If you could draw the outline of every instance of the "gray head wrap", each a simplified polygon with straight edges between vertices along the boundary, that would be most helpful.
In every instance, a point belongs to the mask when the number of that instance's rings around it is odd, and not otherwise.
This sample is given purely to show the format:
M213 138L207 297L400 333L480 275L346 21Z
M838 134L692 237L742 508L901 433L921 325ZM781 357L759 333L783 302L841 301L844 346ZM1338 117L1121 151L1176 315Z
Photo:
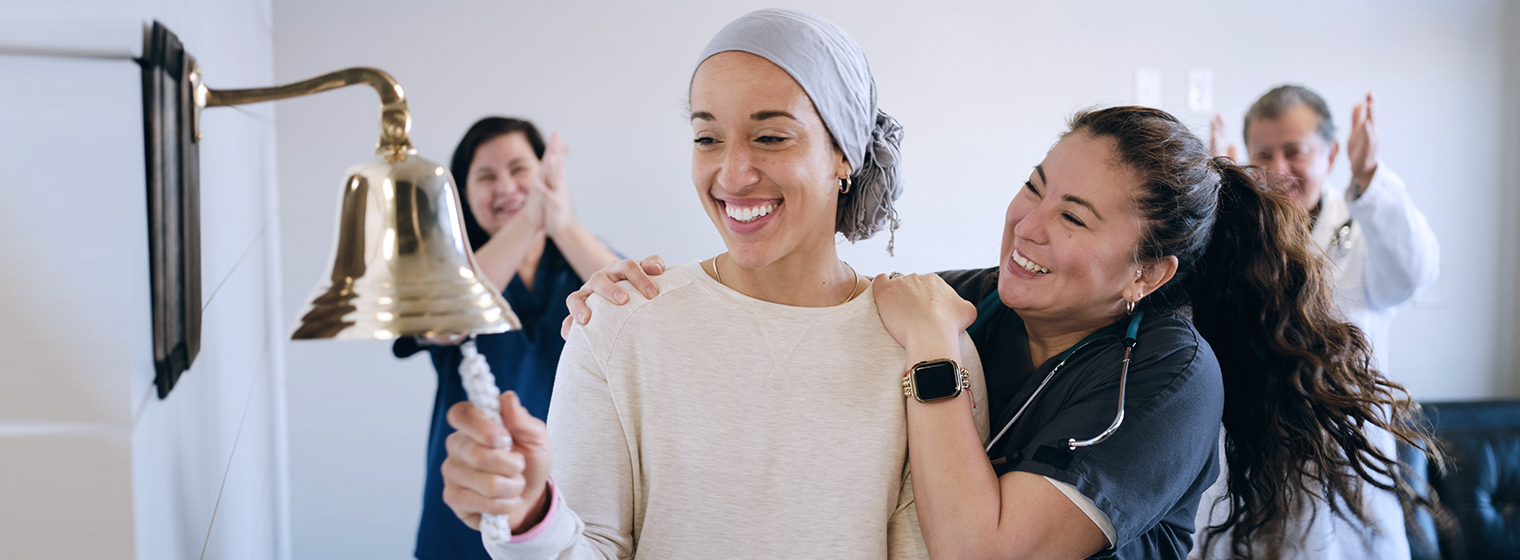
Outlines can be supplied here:
M762 9L743 16L723 28L704 49L697 65L720 52L743 51L762 57L786 71L804 89L851 166L851 189L841 196L835 228L852 242L868 238L885 227L894 232L899 222L892 203L901 195L900 148L902 128L896 120L878 108L876 85L866 57L852 37L836 24L811 13L788 9ZM889 239L888 250L894 245Z

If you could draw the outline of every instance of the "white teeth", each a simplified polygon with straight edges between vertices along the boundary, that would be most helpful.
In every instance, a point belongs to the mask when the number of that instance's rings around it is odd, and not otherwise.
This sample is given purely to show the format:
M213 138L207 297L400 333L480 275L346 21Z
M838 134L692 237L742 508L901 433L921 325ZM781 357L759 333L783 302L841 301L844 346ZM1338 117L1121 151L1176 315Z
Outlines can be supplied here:
M767 203L759 206L749 207L738 207L730 205L725 206L726 212L728 216L740 222L750 222L754 220L767 215L775 209L776 203Z
M1028 259L1015 250L1012 253L1012 258L1015 263L1029 271L1041 274L1046 274L1051 273L1049 269L1039 265Z

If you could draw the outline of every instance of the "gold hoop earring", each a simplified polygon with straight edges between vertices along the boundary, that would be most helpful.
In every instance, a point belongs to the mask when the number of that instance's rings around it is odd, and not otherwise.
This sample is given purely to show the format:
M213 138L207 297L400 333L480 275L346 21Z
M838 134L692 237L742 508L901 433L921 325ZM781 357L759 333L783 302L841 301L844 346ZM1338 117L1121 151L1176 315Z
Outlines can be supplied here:
M1133 315L1135 309L1139 301L1144 298L1144 293L1140 292L1137 296L1136 300L1131 301L1126 299L1126 310L1129 315Z
M840 186L840 195L846 194L849 192L852 186L852 180L848 177L840 179L841 188Z

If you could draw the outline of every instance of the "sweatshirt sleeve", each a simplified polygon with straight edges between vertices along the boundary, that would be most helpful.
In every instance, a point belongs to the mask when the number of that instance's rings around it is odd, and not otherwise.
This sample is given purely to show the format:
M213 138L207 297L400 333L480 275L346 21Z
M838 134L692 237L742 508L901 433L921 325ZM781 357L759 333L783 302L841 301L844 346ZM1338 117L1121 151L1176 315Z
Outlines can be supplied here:
M574 558L572 551L567 549L566 543L573 543L584 529L584 525L575 514L565 506L559 492L551 480L548 491L550 495L551 505L543 520L535 527L525 533L513 536L508 543L497 544L482 536L483 545L494 560L504 560L512 558Z
M1407 192L1402 179L1381 162L1370 183L1360 196L1352 200L1348 189L1348 209L1352 217L1363 226L1369 256L1365 264L1366 299L1370 307L1377 310L1393 308L1410 300L1421 290L1433 284L1439 272L1439 248L1437 240L1426 219Z
M557 505L553 515L546 518L543 530L529 538L502 544L485 543L493 559L550 560L580 560L626 558L632 557L635 549L633 534L634 495L632 457L626 431L618 414L604 372L603 361L597 357L583 327L576 325L566 344L558 366L547 424L555 455L553 471Z
M916 560L928 558L927 548L920 536L920 529L917 517L910 471L905 463L896 509L889 522L888 531L888 560Z

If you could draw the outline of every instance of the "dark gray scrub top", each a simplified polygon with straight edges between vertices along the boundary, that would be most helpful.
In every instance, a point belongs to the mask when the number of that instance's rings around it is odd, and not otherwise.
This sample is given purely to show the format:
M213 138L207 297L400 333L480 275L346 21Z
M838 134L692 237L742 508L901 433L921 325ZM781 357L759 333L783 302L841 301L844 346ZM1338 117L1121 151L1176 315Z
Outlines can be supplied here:
M1110 438L1094 446L1070 450L1067 439L1088 439L1104 431L1116 416L1123 348L1118 335L1102 336L1073 354L990 452L990 457L1006 460L994 468L999 475L1021 470L1073 485L1109 517L1116 532L1116 546L1093 558L1184 559L1192 546L1195 514L1202 494L1218 477L1218 441L1224 397L1220 368L1214 354L1187 317L1175 310L1148 310L1141 323L1128 376L1124 423ZM992 434L998 434L1057 363L1059 355L1036 367L1031 361L1023 319L999 302L982 303L997 290L997 268L939 273L963 298L979 306L979 326L971 334L983 364L988 389Z

